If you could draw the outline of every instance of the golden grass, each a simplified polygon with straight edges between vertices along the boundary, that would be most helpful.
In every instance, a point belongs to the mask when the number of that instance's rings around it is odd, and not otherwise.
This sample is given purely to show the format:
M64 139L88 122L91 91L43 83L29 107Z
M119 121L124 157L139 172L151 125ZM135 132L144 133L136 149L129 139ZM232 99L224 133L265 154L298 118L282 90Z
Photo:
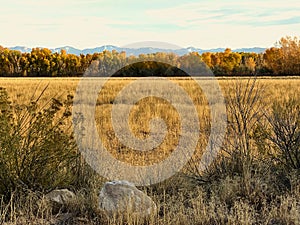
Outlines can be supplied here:
M160 215L150 218L147 224L160 224L164 225L179 224L300 224L300 192L299 184L294 184L290 193L279 195L269 201L266 197L264 182L270 179L265 176L265 180L252 177L248 180L244 181L239 178L225 178L220 183L210 184L209 191L203 190L201 186L195 185L189 180L167 181L156 188L155 193L149 193L158 205ZM159 162L169 156L177 144L180 137L180 118L173 106L164 100L153 97L145 98L133 106L129 119L129 124L134 135L142 139L150 136L149 121L156 117L163 118L168 128L168 132L162 144L152 151L141 152L129 148L120 143L114 132L111 122L111 112L113 101L121 89L133 81L132 79L120 79L114 78L109 81L99 95L97 101L95 118L99 135L106 148L113 156L122 161L135 165L148 165ZM54 97L63 99L68 94L74 95L80 79L74 78L53 79L49 78L42 79L34 78L0 78L0 87L6 88L14 104L27 104L35 93L36 98L48 84L48 87L41 99L41 103L45 102ZM207 138L210 132L209 127L210 123L209 108L205 96L193 81L185 79L173 79L172 81L181 86L190 96L194 103L198 113L201 132L197 146L195 155L200 156L207 143ZM286 79L270 78L258 79L259 84L264 87L263 98L266 110L275 101L279 101L292 96L300 100L300 77ZM9 207L15 212L15 216L5 221L12 221L5 224L50 224L54 219L47 207L40 209L48 215L29 218L26 209L34 205L34 201L27 199L23 206L17 200L7 205L0 205L0 219L5 216ZM73 208L73 220L69 220L67 224L123 224L123 222L114 219L108 220L100 216L92 222L90 216L94 214L88 210L95 210L89 201L96 201L98 189L93 191L93 200L84 195ZM236 80L228 78L219 78L219 83L225 96L230 94ZM249 183L249 198L244 198L238 194L244 192L242 182ZM259 207L248 201L253 198L254 203L258 198L263 203ZM129 221L128 224L140 224L135 221ZM89 215L88 218L82 218L83 215ZM180 100L180 95L174 98ZM240 82L247 82L246 78Z
M69 93L74 94L77 86L81 78L0 78L0 86L6 88L12 100L18 103L23 103L27 102L37 89L37 93L41 92L45 86L49 84L46 93L45 91L44 99L55 96ZM297 94L300 88L300 77L282 78L258 78L258 81L265 86L266 96L271 101L287 95ZM110 89L103 93L107 102L110 103L110 100L112 100L111 95L122 88L125 85L131 82L133 80L131 78L123 79L114 78L110 79L111 86L110 84ZM238 80L242 80L246 82L248 78L218 78L220 86L224 90L228 89L231 84ZM184 79L178 79L174 78L175 82L185 87L189 87L188 88L192 94L191 86L195 87L191 82Z
M137 137L143 139L148 138L150 133L149 122L150 120L157 117L164 120L168 128L168 132L164 139L163 143L151 151L135 151L123 145L116 136L112 126L111 117L111 111L113 102L120 91L134 80L130 78L124 79L113 78L109 80L99 94L97 102L95 117L99 135L106 148L119 160L136 165L148 165L156 163L169 156L177 144L180 137L180 116L174 107L165 100L154 97L148 97L138 102L132 109L129 119L129 123L132 133ZM53 97L62 99L68 94L74 95L78 84L80 80L79 78L0 78L0 86L6 88L13 102L19 104L28 103L33 96L37 97L43 90L48 84L48 86L40 101L41 105ZM210 118L210 113L208 104L205 96L201 90L193 80L180 78L178 79L170 79L175 83L181 86L188 94L192 99L198 113L200 125L201 133L197 147L196 152L201 154L207 143L207 138L209 134ZM299 92L300 82L300 78L279 79L267 78L262 79L258 79L258 83L264 88L264 94L263 98L267 106L275 100L279 100L291 96L297 96ZM237 79L223 78L219 78L219 84L225 96L229 94ZM180 105L181 96L173 96L174 99L178 99ZM154 85L159 86L159 81L152 81ZM207 80L203 80L204 85L209 85ZM247 82L247 78L243 78L240 82ZM94 82L103 82L100 78ZM185 110L189 110L188 106Z

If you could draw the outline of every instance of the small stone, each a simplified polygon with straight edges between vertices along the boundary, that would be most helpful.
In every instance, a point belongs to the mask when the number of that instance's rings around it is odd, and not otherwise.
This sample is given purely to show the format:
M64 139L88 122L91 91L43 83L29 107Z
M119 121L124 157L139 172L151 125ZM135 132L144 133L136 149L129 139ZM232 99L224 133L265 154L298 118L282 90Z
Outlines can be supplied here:
M60 189L58 190L54 190L49 193L45 195L46 199L47 199L52 203L54 211L56 211L74 202L76 197L75 194L67 189Z
M136 188L135 185L127 181L114 181L110 182L106 182L100 192L99 199L99 209L105 211L109 216L118 215L122 215L130 213L132 216L144 218L149 216L153 213L155 213L157 209L156 205L150 197L141 191Z

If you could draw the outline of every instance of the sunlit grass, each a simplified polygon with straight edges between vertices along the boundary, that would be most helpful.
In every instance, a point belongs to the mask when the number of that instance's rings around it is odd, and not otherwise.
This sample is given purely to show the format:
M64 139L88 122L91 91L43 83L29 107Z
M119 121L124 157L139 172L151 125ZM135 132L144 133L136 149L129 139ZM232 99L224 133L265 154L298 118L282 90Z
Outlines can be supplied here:
M259 153L259 149L253 144L254 152L259 159L257 167L251 168L244 178L238 174L231 177L226 175L217 181L210 177L202 187L198 182L203 181L177 176L160 184L145 189L158 205L159 211L158 216L151 216L147 224L278 224L300 224L300 196L299 179L293 177L293 173L287 174L274 172L273 164L268 164L269 161L263 161L264 154ZM120 142L116 136L111 121L111 112L114 101L119 92L134 80L130 78L124 79L113 78L106 84L99 94L95 111L95 119L99 136L107 150L118 160L134 165L150 165L161 161L169 156L177 145L180 138L180 117L174 106L165 100L154 97L149 97L141 100L134 105L128 119L129 125L133 134L140 139L148 138L150 134L149 120L158 117L165 121L168 131L162 143L153 150L144 152L131 149ZM37 96L48 86L39 102L43 104L53 97L64 99L68 94L75 95L76 89L81 79L76 78L54 79L25 78L20 79L0 78L0 87L6 88L13 104L26 104ZM210 111L206 97L193 80L187 79L172 79L173 82L181 86L188 94L192 100L198 113L200 132L199 139L193 159L182 172L189 173L192 162L196 164L206 146L208 137L210 133ZM27 210L35 207L36 196L27 195L20 200L12 198L9 204L0 201L0 222L10 214L11 218L5 219L13 224L50 224L55 216L51 216L51 210L46 206L39 208L40 212L45 212L44 217ZM287 79L270 78L258 79L257 81L263 91L261 96L265 112L271 109L272 103L281 101L294 97L299 103L300 99L300 78L285 78ZM99 186L95 186L93 190L88 190L88 194L79 192L79 198L77 204L69 210L82 217L86 216L89 220L79 219L88 224L123 224L123 222L112 219L108 221L100 215L95 216L95 208ZM226 98L233 95L235 84L239 82L246 84L247 78L240 80L226 78L219 78L219 84L223 93ZM189 111L189 106L184 106L180 96L170 93L179 104L183 104L184 110ZM203 79L203 85L209 85L209 81ZM140 224L135 221L129 221L128 224ZM159 81L152 81L154 85L159 86ZM292 187L279 189L280 185ZM94 82L104 82L100 78ZM77 224L71 220L68 224ZM98 219L91 221L93 217Z

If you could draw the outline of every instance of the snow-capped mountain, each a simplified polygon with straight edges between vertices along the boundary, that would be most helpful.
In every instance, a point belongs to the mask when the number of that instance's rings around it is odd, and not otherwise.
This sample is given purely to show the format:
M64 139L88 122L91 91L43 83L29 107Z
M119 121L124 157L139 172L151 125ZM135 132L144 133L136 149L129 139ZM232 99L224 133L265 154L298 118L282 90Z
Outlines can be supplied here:
M84 54L92 54L98 52L102 52L106 50L110 51L115 50L119 52L125 51L127 55L132 55L137 56L140 54L147 54L159 52L164 52L168 53L172 52L181 56L182 55L187 54L191 52L197 52L201 54L205 52L222 52L226 49L224 48L206 49L202 49L193 47L189 47L180 49L173 50L175 49L151 48L153 47L133 48L123 48L111 45L104 45L104 46L93 48L84 49L82 50L74 48L70 46L66 46L53 49L50 50L53 52L61 52L59 51L64 50L69 54L73 54L77 55ZM248 52L261 53L265 51L265 48L255 47L251 48L244 48L234 49L231 51L236 52ZM31 48L29 48L22 46L14 46L16 47L11 47L8 49L17 50L23 52L31 52Z
M13 50L17 50L23 52L21 53L26 52L31 52L32 49L30 48L28 48L24 46L17 46L9 48L9 49Z

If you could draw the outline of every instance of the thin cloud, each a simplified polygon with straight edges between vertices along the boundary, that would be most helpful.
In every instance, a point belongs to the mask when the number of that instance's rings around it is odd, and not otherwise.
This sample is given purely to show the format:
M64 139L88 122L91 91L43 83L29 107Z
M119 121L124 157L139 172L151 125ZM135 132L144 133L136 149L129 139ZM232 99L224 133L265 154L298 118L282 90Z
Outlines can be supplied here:
M143 23L137 23L139 24L133 23L125 23L119 22L121 23L113 24L108 24L108 26L119 29L128 30L132 30L147 31L145 30L152 31L157 31L164 32L175 31L182 28L174 24L167 24L159 23L155 24Z
M212 1L204 0L156 0L150 1L130 0L126 1L120 0L113 1L103 0L55 0L51 1L41 0L14 0L8 1L0 0L1 5L0 12L0 26L2 31L0 37L0 45L9 46L18 45L54 47L69 45L80 48L93 47L105 44L123 45L139 41L149 40L170 42L183 46L192 46L204 48L227 47L237 48L258 46L267 47L271 46L281 37L287 35L299 35L300 25L299 26L300 4L295 0L288 0L284 1L274 0L259 1L217 0Z
M230 24L243 24L246 26L261 26L280 25L293 24L297 23L297 19L300 12L300 3L293 1L275 1L271 3L267 1L262 2L258 1L252 1L251 4L245 4L245 2L211 2L201 3L186 4L165 9L157 10L148 10L147 14L160 19L166 22L167 21L171 24L175 24L179 26L193 27L207 23L214 23L227 25Z

